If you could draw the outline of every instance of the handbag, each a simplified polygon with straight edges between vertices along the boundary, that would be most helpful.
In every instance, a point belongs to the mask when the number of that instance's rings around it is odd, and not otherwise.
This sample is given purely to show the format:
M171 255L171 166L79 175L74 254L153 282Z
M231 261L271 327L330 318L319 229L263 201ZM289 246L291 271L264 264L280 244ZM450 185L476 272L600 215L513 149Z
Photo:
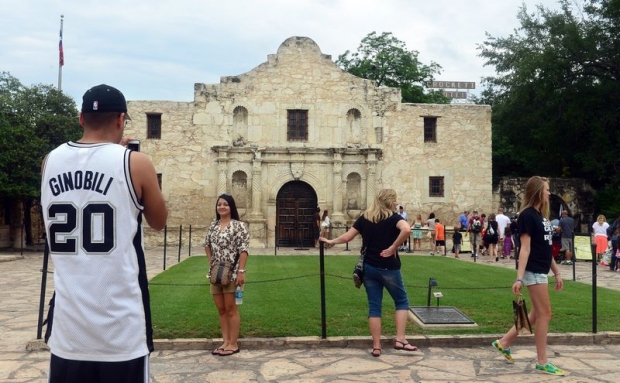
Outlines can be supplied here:
M236 258L234 263L227 259L223 259L221 260L215 260L212 265L210 271L210 283L214 285L219 286L225 287L229 285L233 278L233 273L236 262Z
M522 295L519 295L517 299L513 300L513 307L515 327L518 335L528 334L532 334L531 326L528 315L526 304L524 299Z
M233 279L233 275L235 268L237 262L240 254L237 254L234 260L234 262L229 259L219 259L213 260L210 266L208 275L210 283L216 286L226 287L230 284ZM215 221L210 227L208 236L211 235L211 232L216 225L217 225L219 221Z
M353 274L353 278L355 286L355 287L359 289L363 283L363 264L364 258L366 251L366 247L362 247L360 251L360 255L358 259L354 268Z

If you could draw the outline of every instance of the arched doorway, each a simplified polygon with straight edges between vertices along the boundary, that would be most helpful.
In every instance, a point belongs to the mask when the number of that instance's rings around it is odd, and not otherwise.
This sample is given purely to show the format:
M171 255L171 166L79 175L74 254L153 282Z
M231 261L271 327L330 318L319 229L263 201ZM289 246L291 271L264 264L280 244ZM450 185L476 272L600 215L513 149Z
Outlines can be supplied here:
M283 185L277 194L276 207L276 246L289 247L297 246L308 247L314 247L313 228L313 215L317 206L317 195L310 185L302 181L292 181Z

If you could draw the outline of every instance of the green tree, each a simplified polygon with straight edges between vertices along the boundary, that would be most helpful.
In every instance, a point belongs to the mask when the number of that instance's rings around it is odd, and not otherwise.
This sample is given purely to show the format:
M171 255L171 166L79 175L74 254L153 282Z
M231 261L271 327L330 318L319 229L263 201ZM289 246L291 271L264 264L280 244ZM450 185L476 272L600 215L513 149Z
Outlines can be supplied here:
M495 181L501 176L538 174L555 177L576 177L585 179L598 190L610 187L617 191L620 184L620 111L616 101L620 95L620 34L620 0L586 0L582 9L569 0L559 0L560 9L555 11L539 6L530 15L524 5L517 13L521 26L507 37L494 37L488 34L485 42L479 46L480 54L485 60L485 64L495 67L496 75L483 79L484 89L477 102L491 103L493 110L493 173Z
M425 84L434 79L434 75L441 73L441 66L433 61L430 65L423 65L418 59L419 52L412 50L408 50L405 43L388 32L383 32L380 36L374 31L365 37L355 53L348 51L338 57L335 63L353 75L374 81L377 86L386 86L400 88L402 92L402 101L410 103L449 103L450 99L446 97L438 90L427 89Z
M46 154L61 143L80 138L81 128L78 121L78 112L74 101L50 85L37 85L26 87L8 73L2 72L0 76L0 197L14 210L20 201L25 209L29 208L33 199L38 199L40 195L41 165ZM27 232L27 242L31 243L29 219L30 215L26 209L23 215Z

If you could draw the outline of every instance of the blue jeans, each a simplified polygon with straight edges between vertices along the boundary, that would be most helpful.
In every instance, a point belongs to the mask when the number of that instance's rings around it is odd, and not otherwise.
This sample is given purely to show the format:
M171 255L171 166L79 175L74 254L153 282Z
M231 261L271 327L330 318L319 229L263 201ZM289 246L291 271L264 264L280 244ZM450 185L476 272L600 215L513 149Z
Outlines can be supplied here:
M408 297L403 282L400 270L390 270L375 267L365 263L364 266L364 284L369 305L369 317L382 317L382 308L383 288L385 287L395 303L395 310L409 310L409 304Z

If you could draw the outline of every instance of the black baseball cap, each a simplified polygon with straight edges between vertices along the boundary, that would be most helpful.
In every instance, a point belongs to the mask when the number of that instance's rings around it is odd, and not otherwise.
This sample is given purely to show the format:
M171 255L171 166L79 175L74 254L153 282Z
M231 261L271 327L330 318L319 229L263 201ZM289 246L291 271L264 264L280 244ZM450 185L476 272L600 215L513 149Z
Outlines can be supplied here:
M124 95L117 89L111 86L104 84L91 87L83 96L83 100L81 112L84 113L97 113L112 112L125 113L126 119L131 120L130 116L127 113L127 104Z

